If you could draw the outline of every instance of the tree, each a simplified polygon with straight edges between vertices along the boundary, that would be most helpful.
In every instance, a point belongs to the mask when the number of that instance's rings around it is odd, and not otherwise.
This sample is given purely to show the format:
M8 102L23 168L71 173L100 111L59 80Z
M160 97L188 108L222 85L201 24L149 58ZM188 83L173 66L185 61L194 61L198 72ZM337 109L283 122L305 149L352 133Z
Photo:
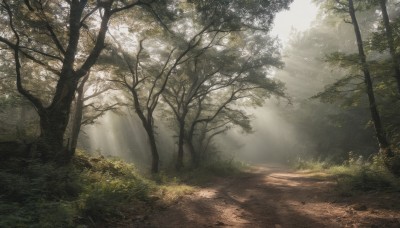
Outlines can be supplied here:
M172 48L164 53L165 59L161 65L159 59L143 58L151 54L144 54L144 40L139 41L139 47L136 56L132 57L128 53L124 52L119 44L118 50L121 58L125 64L125 72L119 72L120 78L113 80L121 85L128 90L131 95L134 109L140 119L148 137L152 156L152 162L151 171L157 174L159 167L159 156L157 148L154 127L154 119L153 114L157 107L159 100L167 85L169 78L175 74L177 67L190 59L192 55L197 55L192 53L196 48L205 49L211 44L206 44L205 47L201 47L201 35L206 31L206 27L197 33L187 42L183 45L183 49Z
M239 104L250 105L261 105L265 99L271 95L284 96L281 84L277 81L267 77L269 68L281 66L277 49L273 41L264 34L256 32L243 33L238 34L231 33L219 42L224 43L224 48L215 49L211 47L202 55L198 56L181 67L177 76L170 80L163 97L172 110L178 126L178 157L176 166L179 170L183 165L183 152L184 142L188 145L193 164L198 165L199 157L193 145L193 141L196 128L200 123L205 123L219 134L211 133L215 136L226 131L230 125L238 125L244 128L249 128L248 118L244 112L234 107ZM206 128L205 132L211 130ZM242 42L238 41L242 38Z
M364 48L364 46L359 26L356 15L356 8L352 0L348 0L344 1L336 1L334 4L334 10L340 13L344 13L350 15L350 21L353 26L354 33L356 38L358 53L357 55L345 55L341 53L336 53L331 55L331 59L342 60L346 59L348 63L357 64L363 74L364 83L365 87L365 91L368 97L369 110L374 127L378 143L379 143L380 151L387 156L393 156L393 153L390 147L390 144L387 138L385 130L381 120L381 117L378 109L373 86L372 77L370 71L370 66L367 60ZM336 82L336 84L333 88L345 84L358 75L351 75ZM363 3L359 1L358 7L362 7Z
M122 104L115 96L110 96L107 92L113 89L110 83L106 83L105 80L100 77L95 77L95 81L94 79L89 77L90 73L88 73L80 82L77 88L77 95L75 98L72 109L72 113L70 123L70 132L68 140L68 149L72 155L74 154L78 143L79 134L82 126L86 126L95 123L97 119L104 115L107 111L117 111Z
M400 64L398 60L396 52L396 48L394 44L394 40L393 33L388 14L387 10L386 5L387 0L379 0L379 4L381 9L382 14L382 18L385 29L385 33L387 41L387 44L391 58L392 62L392 67L394 71L395 75L394 76L396 80L399 95L400 97Z
M286 7L290 1L281 1L273 3L276 8L270 8L272 3L262 4L262 10L255 8L254 4L244 6L237 1L232 1L230 4L235 7L242 7L241 10L229 15L222 8L221 2L209 1L176 2L174 7L170 7L176 16L173 20L169 20L163 21L163 25L171 37L170 44L161 44L160 40L155 40L145 36L138 39L138 47L135 56L124 51L121 45L117 48L123 61L126 65L124 68L125 73L120 74L121 77L115 81L127 88L132 97L135 110L141 120L148 135L153 158L152 165L152 172L158 172L158 153L156 145L153 126L154 126L154 119L153 115L159 103L159 99L164 92L171 77L178 77L182 65L202 55L216 43L224 33L228 33L232 31L249 30L250 23L254 23L255 27L251 29L268 29L275 13L282 8ZM187 113L187 105L186 105L179 111L181 127L178 145L178 157L183 158L184 120ZM159 53L153 49L153 53L145 53L145 47L152 48L152 43L160 43ZM158 12L159 18L164 18L164 14ZM146 61L154 63L146 63ZM147 93L143 91L147 89ZM154 33L149 37L154 36Z
M88 1L84 0L60 1L11 1L3 0L0 5L2 13L1 18L2 24L6 25L0 37L0 42L12 52L15 66L16 82L18 91L33 104L39 115L41 132L38 142L39 151L43 154L43 159L51 159L56 157L67 158L71 156L64 148L64 133L67 127L72 104L79 81L87 74L95 63L104 47L105 40L109 22L116 14L139 5L148 5L148 2L138 1L128 1L128 3L114 0L106 1ZM23 68L28 64L40 68L38 77L46 78L47 74L54 79L53 94L48 101L43 99L39 94L26 87L26 73Z

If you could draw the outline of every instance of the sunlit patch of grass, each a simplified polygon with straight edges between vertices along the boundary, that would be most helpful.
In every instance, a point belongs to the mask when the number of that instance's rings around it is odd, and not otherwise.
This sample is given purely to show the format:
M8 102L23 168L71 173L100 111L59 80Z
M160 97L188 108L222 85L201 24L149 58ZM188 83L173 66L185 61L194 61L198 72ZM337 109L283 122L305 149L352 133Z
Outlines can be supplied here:
M325 162L320 161L308 160L299 160L295 165L296 168L300 170L307 171L315 172L318 171L325 170L328 166L329 168L329 164Z
M322 178L326 178L328 180L333 180L337 182L337 191L342 195L351 195L357 191L400 191L400 180L387 170L387 169L381 160L377 155L372 162L366 162L360 159L350 159L347 163L340 165L331 165L325 162L306 161L302 161L297 167L308 172L312 175L315 174ZM320 174L324 172L324 176Z
M371 165L361 165L349 164L351 165L334 166L327 170L327 172L332 174L336 179L337 183L337 190L341 193L345 195L350 193L354 191L400 191L400 180L391 174L388 170L375 167Z
M116 221L126 216L126 211L130 212L140 210L143 205L151 206L150 194L159 187L152 182L140 176L132 165L119 160L100 157L92 157L79 150L70 165L62 166L52 163L44 163L40 161L30 160L12 159L5 161L0 161L0 227L76 227L82 225L96 226L100 224Z
M156 191L155 196L161 199L163 203L168 204L175 202L185 195L191 194L196 191L197 187L194 186L201 186L209 182L214 178L219 177L227 177L237 175L241 173L249 167L246 163L233 160L219 160L215 161L209 162L195 169L189 167L178 172L176 171L163 172L153 175L152 179L158 184Z
M180 172L168 173L162 172L149 179L145 178L138 174L137 170L133 165L117 159L106 158L101 156L95 157L89 155L82 151L77 151L71 163L65 166L61 166L54 163L44 163L39 161L16 158L5 161L0 160L0 227L74 227L85 226L95 227L117 222L138 214L148 213L155 204L167 205L175 202L185 195L193 193L197 188L190 185L206 182L217 176L224 176L235 175L244 169L245 164L232 161L218 161L207 164L197 169L187 169Z
M155 194L155 196L161 199L163 203L168 204L174 203L175 202L185 195L192 194L196 189L195 187L184 184L170 184L166 185L162 185L158 187L158 191Z
M245 163L239 161L231 160L215 160L217 161L207 162L196 168L189 166L183 168L182 170L178 171L174 168L170 168L152 176L152 180L161 185L166 184L185 184L193 186L200 186L205 184L209 182L213 179L217 177L225 177L234 176L244 172L244 171L250 167Z

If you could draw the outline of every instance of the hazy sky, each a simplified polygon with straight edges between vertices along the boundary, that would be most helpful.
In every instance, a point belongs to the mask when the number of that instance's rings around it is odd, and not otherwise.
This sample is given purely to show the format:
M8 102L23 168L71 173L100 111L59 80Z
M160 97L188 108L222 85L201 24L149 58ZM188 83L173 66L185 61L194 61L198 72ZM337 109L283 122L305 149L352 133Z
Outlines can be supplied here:
M290 7L290 10L280 12L277 16L275 20L275 25L272 31L273 34L278 35L281 40L283 45L287 42L290 36L292 29L300 31L307 29L315 18L317 13L317 8L314 4L310 2L313 0L294 0Z

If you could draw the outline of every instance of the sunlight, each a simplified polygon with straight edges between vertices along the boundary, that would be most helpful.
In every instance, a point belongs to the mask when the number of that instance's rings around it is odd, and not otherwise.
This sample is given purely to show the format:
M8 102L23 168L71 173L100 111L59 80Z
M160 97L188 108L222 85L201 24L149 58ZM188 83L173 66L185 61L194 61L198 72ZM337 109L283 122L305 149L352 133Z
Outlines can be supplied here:
M312 0L295 0L290 7L289 11L283 11L277 14L275 20L275 24L272 30L272 34L279 37L283 46L288 42L292 32L295 31L304 31L311 26L311 24L316 17L318 9L316 5L312 3Z

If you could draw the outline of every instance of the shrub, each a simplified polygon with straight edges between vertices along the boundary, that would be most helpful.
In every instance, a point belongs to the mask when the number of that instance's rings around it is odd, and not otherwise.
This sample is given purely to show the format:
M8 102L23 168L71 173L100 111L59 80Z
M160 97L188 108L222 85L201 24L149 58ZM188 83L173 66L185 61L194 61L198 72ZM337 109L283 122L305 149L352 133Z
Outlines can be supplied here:
M149 182L139 176L133 166L120 160L107 159L103 157L91 157L79 151L71 165L59 166L53 163L44 163L36 160L10 159L6 161L0 161L0 227L75 227L86 224L93 225L106 220L111 220L123 216L125 206L131 208L134 203L140 201L148 201L150 186Z
M296 167L300 169L309 169L313 171L322 171L327 173L332 178L337 181L337 189L341 194L348 195L355 191L370 191L374 190L385 191L383 190L398 191L400 188L400 180L393 175L388 169L386 165L386 161L379 155L372 157L371 161L367 161L353 153L349 153L349 159L343 165L330 165L325 162L319 162L301 161Z
M106 220L112 217L118 217L122 216L122 209L128 204L130 204L136 200L140 200L144 201L148 199L149 185L143 181L136 179L134 180L113 178L110 176L105 175L101 180L90 184L87 190L82 194L81 199L82 204L81 209L84 216L87 216L94 220Z

